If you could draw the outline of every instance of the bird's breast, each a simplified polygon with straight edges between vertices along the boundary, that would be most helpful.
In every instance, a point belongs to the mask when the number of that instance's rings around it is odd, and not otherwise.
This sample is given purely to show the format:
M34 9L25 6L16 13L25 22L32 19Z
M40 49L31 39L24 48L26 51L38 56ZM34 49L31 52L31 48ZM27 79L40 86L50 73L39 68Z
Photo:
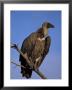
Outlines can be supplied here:
M44 41L36 40L35 46L32 52L32 55L33 59L36 59L42 55L44 51L45 41L43 40Z

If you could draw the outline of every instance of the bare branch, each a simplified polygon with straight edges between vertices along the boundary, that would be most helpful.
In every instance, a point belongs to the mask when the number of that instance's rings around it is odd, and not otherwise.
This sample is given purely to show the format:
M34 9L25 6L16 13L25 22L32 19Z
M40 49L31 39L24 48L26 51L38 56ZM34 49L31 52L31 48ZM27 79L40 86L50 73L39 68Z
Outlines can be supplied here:
M12 61L11 62L11 63L16 65L17 66L24 68L26 68L22 65L20 65Z
M38 70L40 69L36 69L32 68L36 66L34 66L34 63L30 62L28 58L27 58L25 54L23 54L16 44L12 44L11 47L12 48L16 49L22 56L24 59L25 57L25 59L28 64L33 70L34 71L43 79L48 79L42 74L43 73ZM19 65L15 63L12 61L10 62L14 64L17 66L23 67L24 69L24 66Z

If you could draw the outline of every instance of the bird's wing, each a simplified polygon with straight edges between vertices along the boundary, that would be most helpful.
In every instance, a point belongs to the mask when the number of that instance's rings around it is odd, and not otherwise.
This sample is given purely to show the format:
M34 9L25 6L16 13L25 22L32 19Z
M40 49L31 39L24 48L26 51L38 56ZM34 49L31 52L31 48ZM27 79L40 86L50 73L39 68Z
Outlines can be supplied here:
M49 35L48 37L46 37L45 41L45 45L44 50L41 61L39 65L40 66L48 52L49 52L50 45L51 43L51 39Z
M45 57L49 51L50 46L51 42L51 39L49 35L47 38L46 36L45 42L45 46L44 50L43 57Z
M35 44L36 34L37 33L33 33L27 37L23 42L21 49L21 50L23 53L27 53L29 57L33 49Z
M29 58L29 57L31 54L32 50L34 46L36 35L36 33L33 33L31 34L23 41L21 49L22 53L25 54L26 52L27 55L28 60ZM23 58L20 54L19 61L22 63L20 64L26 68L21 67L21 71L23 77L24 75L26 78L30 78L32 74L32 70L28 64L27 63L25 58Z

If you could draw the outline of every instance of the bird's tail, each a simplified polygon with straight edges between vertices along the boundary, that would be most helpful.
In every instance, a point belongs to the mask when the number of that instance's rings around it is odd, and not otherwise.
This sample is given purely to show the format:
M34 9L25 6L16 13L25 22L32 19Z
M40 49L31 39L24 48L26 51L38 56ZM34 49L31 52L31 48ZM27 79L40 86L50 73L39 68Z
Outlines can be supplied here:
M22 67L21 68L21 73L23 77L25 76L27 78L31 78L32 73L32 69L30 67L27 63L25 59L24 61L24 59L20 54L20 58L19 61L21 62L21 66L24 66Z
M25 76L27 78L31 78L32 73L32 69L28 68L22 68L21 66L21 73L23 77Z

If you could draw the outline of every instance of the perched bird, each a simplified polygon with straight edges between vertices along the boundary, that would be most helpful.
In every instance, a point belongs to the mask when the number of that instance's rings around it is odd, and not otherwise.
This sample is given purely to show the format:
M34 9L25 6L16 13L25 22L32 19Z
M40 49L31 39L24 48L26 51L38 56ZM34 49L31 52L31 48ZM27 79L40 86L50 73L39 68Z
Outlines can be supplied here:
M44 22L40 28L35 32L31 33L23 42L22 45L21 50L23 53L24 54L25 54L28 59L34 63L35 69L38 69L39 67L42 63L45 57L49 51L50 46L51 42L51 39L49 35L48 36L48 32L49 28L54 28L54 25L53 25L48 22ZM25 66L23 67L25 68L21 67L21 73L23 77L25 76L27 78L31 78L32 73L32 69L27 63L25 59L26 58L24 58L20 55L19 61L20 61L22 66Z

